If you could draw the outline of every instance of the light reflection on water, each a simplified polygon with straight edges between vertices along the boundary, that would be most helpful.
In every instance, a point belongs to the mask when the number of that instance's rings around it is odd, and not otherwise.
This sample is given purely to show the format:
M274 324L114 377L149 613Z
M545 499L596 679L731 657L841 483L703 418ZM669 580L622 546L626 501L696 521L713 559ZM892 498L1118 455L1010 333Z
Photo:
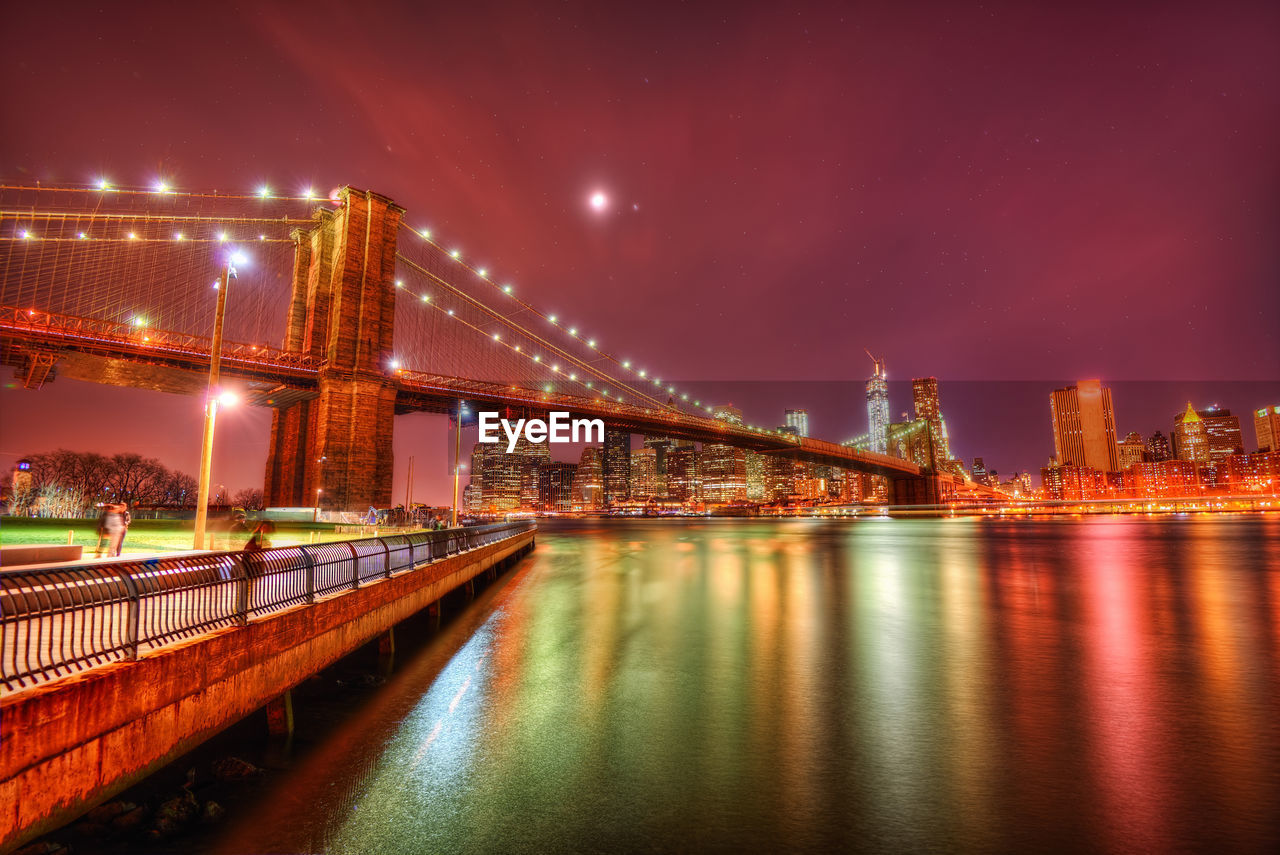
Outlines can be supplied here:
M449 629L227 831L217 851L320 851L341 853L689 850L1052 851L1268 851L1280 841L1280 519L1226 517L1186 519L1111 518L1045 521L607 521L543 524L536 551L495 592Z

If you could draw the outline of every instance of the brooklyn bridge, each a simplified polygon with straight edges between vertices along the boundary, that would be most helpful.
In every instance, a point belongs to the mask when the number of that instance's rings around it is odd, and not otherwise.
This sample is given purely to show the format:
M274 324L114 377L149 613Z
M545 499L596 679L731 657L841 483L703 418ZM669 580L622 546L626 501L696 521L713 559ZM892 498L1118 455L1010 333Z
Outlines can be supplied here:
M833 442L713 418L711 402L693 398L643 365L621 357L562 317L540 311L460 249L442 244L410 213L382 194L344 186L330 196L178 192L168 187L121 189L104 184L94 188L0 186L0 360L16 369L26 388L36 389L58 377L203 396L214 352L220 356L220 376L232 380L251 404L274 408L263 495L271 506L307 506L320 486L334 510L391 504L395 415L418 411L458 414L466 403L535 418L554 410L602 420L612 429L729 445L888 478L892 504L939 504L962 494L992 496L990 489L926 465ZM225 306L225 333L213 330L220 288Z

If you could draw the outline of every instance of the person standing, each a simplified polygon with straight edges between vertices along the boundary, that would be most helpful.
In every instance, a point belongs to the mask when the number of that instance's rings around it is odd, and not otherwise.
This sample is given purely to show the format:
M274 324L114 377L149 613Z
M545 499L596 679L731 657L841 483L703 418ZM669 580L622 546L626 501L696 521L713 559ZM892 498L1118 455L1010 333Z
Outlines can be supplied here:
M120 557L122 549L122 545L127 531L129 516L126 503L111 503L107 507L103 524L108 538L108 557Z

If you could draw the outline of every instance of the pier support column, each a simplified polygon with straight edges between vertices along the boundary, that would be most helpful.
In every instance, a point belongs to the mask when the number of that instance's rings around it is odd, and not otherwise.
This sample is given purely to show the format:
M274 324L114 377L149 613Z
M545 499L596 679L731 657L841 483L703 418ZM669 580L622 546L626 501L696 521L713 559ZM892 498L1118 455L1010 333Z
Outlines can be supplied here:
M954 498L955 492L954 480L949 476L927 474L923 476L889 480L889 505L894 506L927 505L941 505Z
M266 707L268 731L272 736L292 737L294 729L294 720L291 690L286 690L283 694L269 702Z
M378 637L378 670L380 675L386 676L393 672L395 653L394 626Z

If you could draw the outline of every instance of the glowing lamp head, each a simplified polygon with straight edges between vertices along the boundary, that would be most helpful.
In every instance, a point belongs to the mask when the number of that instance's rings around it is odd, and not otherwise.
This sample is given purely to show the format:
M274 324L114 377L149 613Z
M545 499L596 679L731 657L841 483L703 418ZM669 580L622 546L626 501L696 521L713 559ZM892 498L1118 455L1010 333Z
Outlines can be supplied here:
M390 368L394 371L399 370L401 366L398 360L392 359L389 364Z
M488 271L484 268L480 268L477 272L479 276L484 277L486 276L487 272Z
M455 260L460 257L460 251L455 249L450 252L450 256Z
M110 189L110 183L104 178L100 178L97 182L96 186L100 190L104 191Z
M313 187L306 187L303 192L303 199L311 200L315 198L315 192Z
M270 188L266 185L264 185L259 188L258 193L259 197L265 198L269 197L270 193Z
M604 210L608 203L608 197L601 191L597 191L590 196L589 203L593 211L600 212Z
M166 193L170 191L170 186L164 181L158 181L155 186L155 192L160 193Z
M141 317L135 317L133 322L136 327L142 327L146 325L145 319Z
M223 406L233 406L239 403L239 396L233 392L227 391L223 391L218 396L219 404Z
M549 316L548 320L553 324L557 323L557 316L553 314Z
M242 266L247 264L248 258L242 251L236 251L229 258L230 263L235 266Z
M507 294L511 294L513 289L511 285L505 285L502 290Z

